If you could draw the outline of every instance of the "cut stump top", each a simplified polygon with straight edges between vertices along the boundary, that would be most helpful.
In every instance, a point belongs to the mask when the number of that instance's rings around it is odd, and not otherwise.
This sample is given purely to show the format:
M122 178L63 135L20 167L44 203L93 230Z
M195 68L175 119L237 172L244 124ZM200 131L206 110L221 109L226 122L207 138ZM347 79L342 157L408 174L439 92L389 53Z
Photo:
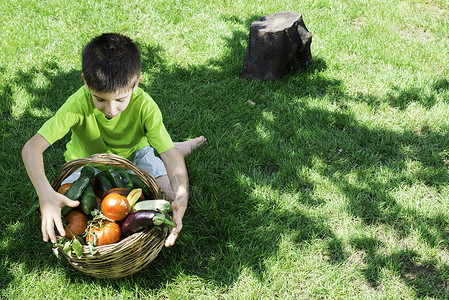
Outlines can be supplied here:
M302 18L302 16L300 13L288 11L280 12L265 16L259 20L251 23L251 28L259 31L268 32L277 32L293 26L295 22L296 22Z

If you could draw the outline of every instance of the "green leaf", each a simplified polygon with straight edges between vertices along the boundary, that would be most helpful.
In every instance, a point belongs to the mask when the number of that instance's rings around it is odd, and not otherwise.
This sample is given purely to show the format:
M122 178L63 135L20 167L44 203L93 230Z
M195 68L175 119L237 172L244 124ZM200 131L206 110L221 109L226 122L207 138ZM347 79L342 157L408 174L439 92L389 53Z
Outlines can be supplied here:
M66 239L68 238L63 237L57 241L54 245L56 247L61 247L63 248L65 243L70 240Z
M72 247L75 253L78 258L82 258L83 254L83 247L79 241L79 240L75 238L72 243Z
M71 245L71 241L67 241L64 245L63 250L68 256L71 256L71 249L72 249Z
M53 247L52 250L56 257L59 257L59 248L57 247Z
M81 244L82 245L86 245L86 243L84 239L80 236L76 236L76 238Z

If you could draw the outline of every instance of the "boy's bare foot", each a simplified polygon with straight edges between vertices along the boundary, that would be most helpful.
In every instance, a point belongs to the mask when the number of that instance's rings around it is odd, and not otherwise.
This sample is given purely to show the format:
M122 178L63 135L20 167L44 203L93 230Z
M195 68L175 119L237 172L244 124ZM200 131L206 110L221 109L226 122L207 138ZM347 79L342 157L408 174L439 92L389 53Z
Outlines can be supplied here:
M200 136L195 138L194 138L184 142L176 142L174 143L175 147L181 155L182 157L186 157L188 155L194 150L199 147L205 144L207 140L204 136Z

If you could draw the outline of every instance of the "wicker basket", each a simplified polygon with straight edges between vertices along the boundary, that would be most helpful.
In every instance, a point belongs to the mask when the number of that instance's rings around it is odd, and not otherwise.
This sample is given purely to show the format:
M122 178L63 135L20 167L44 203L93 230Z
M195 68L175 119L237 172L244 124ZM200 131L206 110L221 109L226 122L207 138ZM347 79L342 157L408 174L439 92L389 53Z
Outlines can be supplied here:
M62 253L73 267L87 275L94 277L111 279L129 276L137 272L154 260L161 250L168 232L165 226L162 231L155 228L136 233L116 243L102 246L97 246L98 253L94 255L91 254L87 246L83 246L83 256L79 259L76 255L70 256L63 251L62 247L58 247L60 253ZM163 198L163 194L156 181L151 175L128 160L114 154L95 154L86 158L73 160L63 165L59 174L52 184L52 186L56 191L64 179L84 165L91 164L112 165L121 167L133 171L147 186L157 199Z

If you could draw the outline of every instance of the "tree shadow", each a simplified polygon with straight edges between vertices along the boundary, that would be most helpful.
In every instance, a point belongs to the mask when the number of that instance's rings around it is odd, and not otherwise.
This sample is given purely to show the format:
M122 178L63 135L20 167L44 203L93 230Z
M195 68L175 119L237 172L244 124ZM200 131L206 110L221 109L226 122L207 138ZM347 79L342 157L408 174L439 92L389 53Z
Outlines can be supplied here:
M407 90L403 90L397 87L393 86L391 90L388 94L388 98L391 106L398 108L402 110L406 109L411 103L419 103L426 108L430 108L434 106L436 102L436 98L434 94L429 95L425 95L425 93L422 89L418 88L411 88Z
M446 299L449 295L449 291L445 274L448 270L448 266L436 267L435 261L423 260L416 251L407 248L403 250L397 250L390 254L385 254L382 249L383 245L376 238L368 237L358 237L350 240L349 243L355 248L363 251L363 263L366 267L362 271L367 280L374 288L378 288L382 280L381 269L387 269L401 278L403 282L412 287L413 287L417 297L432 297L442 299Z
M198 154L199 158L188 158L188 169L197 169L190 174L191 182L201 182L201 186L197 188L203 196L202 202L191 201L183 239L179 242L186 261L182 269L199 276L203 276L219 285L231 285L245 267L251 269L256 277L262 280L265 272L264 261L276 255L283 235L287 233L290 241L300 249L310 241L318 238L327 240L329 259L334 262L342 261L345 255L341 242L327 225L325 219L317 219L302 211L282 208L276 195L286 190L278 185L289 185L298 196L298 203L319 207L324 201L309 196L314 183L295 175L290 179L291 171L295 172L295 166L286 167L284 161L296 151L297 146L287 132L282 132L276 142L290 144L291 153L274 154L268 140L258 139L246 139L246 135L253 136L252 130L261 122L260 115L263 109L270 109L270 100L266 97L276 91L279 95L291 93L310 95L333 93L341 93L341 81L321 77L318 73L326 68L325 60L315 57L305 71L293 79L298 83L293 86L285 84L292 78L287 75L280 81L271 83L251 82L238 78L245 50L244 43L248 36L246 32L234 31L229 39L225 37L227 53L218 60L209 60L205 65L184 67L171 67L159 57L161 49L157 47L143 48L143 69L155 73L152 83L142 83L143 88L149 91L163 111L166 126L175 138L185 136L185 129L179 128L179 124L189 129L189 136L204 134L209 137L206 153ZM272 190L273 198L263 199L253 193L258 188ZM238 160L243 158L251 170L240 169ZM234 81L246 88L231 90L227 89ZM249 96L257 103L254 109L246 104ZM168 88L166 82L179 82L176 89ZM170 255L179 255L177 246L169 250ZM252 18L243 22L231 17L232 22L249 24ZM193 118L202 118L203 122L189 121ZM251 86L254 93L248 94L247 86ZM168 259L163 253L158 261ZM211 87L216 91L216 95L210 95ZM202 165L204 169L200 170L195 165ZM221 144L225 138L229 144ZM195 200L195 190L191 197ZM203 249L199 255L197 248ZM166 261L170 266L175 263ZM205 165L203 160L211 162ZM206 182L201 178L210 178ZM222 191L218 196L216 190Z
M43 271L49 270L49 266L58 266L57 260L51 253L50 246L42 244L40 229L40 222L36 216L25 215L37 200L37 197L25 171L20 154L22 147L29 138L34 135L46 119L46 115L57 110L64 102L80 85L80 70L64 70L55 62L49 61L25 71L19 69L10 81L2 82L0 108L0 147L6 151L0 151L0 179L3 185L2 198L6 202L0 209L0 220L6 225L0 233L0 239L4 242L0 255L2 262L0 266L0 287L5 288L15 277L13 269L19 266L25 272L32 272L38 266L42 266ZM50 179L55 177L64 162L63 154L68 137L52 145L44 157L47 175ZM19 102L23 95L30 97L29 106L23 108Z
M235 30L230 37L224 37L228 51L220 58L195 66L174 66L164 59L163 48L157 45L139 44L142 54L142 71L149 79L140 85L156 100L164 115L164 121L175 141L203 134L208 137L208 145L187 159L191 185L191 199L182 234L174 247L162 250L157 259L146 268L127 280L146 288L159 289L181 274L198 276L219 286L231 286L245 268L251 270L256 278L263 280L266 270L265 261L276 256L283 242L292 243L298 252L316 239L324 240L328 262L336 265L347 261L346 241L335 233L325 215L311 215L307 209L318 209L328 202L314 192L316 178L308 174L310 170L327 180L346 198L345 211L367 225L389 224L401 238L412 234L409 225L410 219L422 227L424 241L432 247L448 242L446 218L429 218L402 206L389 192L401 184L419 181L437 188L447 182L446 157L441 156L449 142L447 135L429 130L399 133L385 129L372 129L360 123L350 111L348 103L362 101L373 106L383 102L402 110L415 101L430 109L436 102L434 95L423 97L419 89L402 90L396 87L386 98L360 94L354 97L346 94L341 80L324 76L322 72L327 68L325 60L315 56L306 69L296 74L289 74L275 82L251 82L239 78L248 32ZM2 103L2 121L29 127L21 138L24 143L40 126L44 119L32 113L33 108L55 111L82 83L79 70L64 71L54 62L47 62L42 67L15 74L15 81L6 85ZM349 240L349 243L366 254L367 266L363 274L374 287L379 284L381 268L396 268L404 282L423 295L440 297L447 266L436 268L437 261L419 261L419 255L412 250L399 251L391 255L382 254L379 249L384 246L377 238ZM21 218L8 208L2 215L2 221L8 224L17 219L25 233L24 238L7 246L5 254L8 260L24 265L25 271L37 267L28 258L33 256L45 265L59 266L50 252L41 247L39 251L25 249L29 243L25 237L40 236L38 220ZM12 119L13 85L21 85L33 98L30 109L17 120ZM46 157L49 177L55 177L62 163L63 142L53 147L57 152ZM335 110L331 111L309 103L309 99L321 97L335 100ZM379 165L397 175L387 182L375 176L372 170L379 170ZM408 175L406 161L410 157L422 165L421 173ZM246 20L230 16L226 21L247 25L261 17L253 16ZM80 281L79 273L61 261L71 281ZM15 277L3 265L0 270L5 286ZM448 80L438 80L433 87L436 92L448 91ZM11 240L17 231L9 229L1 233L1 239ZM20 198L27 199L33 186L29 185L20 192ZM121 288L118 283L91 279L105 286ZM291 197L292 204L287 208L281 197ZM36 77L45 79L45 85L36 86ZM398 146L412 149L406 155ZM22 164L19 156L12 161L17 165ZM23 178L27 176L23 169L17 173ZM7 136L2 135L0 141L3 145ZM426 282L425 274L431 277L425 289ZM29 204L29 200L20 204L23 208ZM365 184L353 184L354 179ZM18 192L18 187L11 187L13 192Z
M399 133L386 129L372 129L359 122L348 108L347 103L364 101L369 105L388 103L391 107L406 109L411 103L418 103L428 110L436 104L436 95L424 95L419 88L401 89L393 86L392 92L383 98L369 95L348 96L340 80L321 76L320 72L326 68L325 60L314 58L309 67L301 73L288 75L276 82L238 82L243 85L254 87L251 94L241 90L228 91L228 94L216 92L224 98L215 97L207 108L187 95L185 101L196 105L200 113L209 110L226 118L229 111L234 120L223 130L208 122L209 132L218 139L222 136L231 141L230 145L215 144L208 145L223 156L211 156L208 160L216 162L217 167L209 172L200 170L198 178L218 178L208 187L206 183L201 192L213 196L216 189L234 191L220 196L227 202L215 204L216 216L220 219L220 210L238 216L238 220L257 219L254 224L242 222L242 226L252 234L251 238L239 240L246 245L261 243L266 246L262 254L248 246L242 252L258 260L241 260L241 266L250 266L256 274L263 274L265 270L261 261L276 255L280 241L270 242L263 238L270 232L259 228L268 228L277 236L290 229L282 223L295 218L294 227L298 235L294 238L298 243L310 241L318 236L311 234L301 235L307 224L313 224L309 232L319 232L318 237L328 241L329 262L340 263L347 257L342 240L337 237L325 220L315 220L300 210L283 210L264 198L251 198L258 184L280 193L296 194L301 204L319 207L325 200L307 201L313 191L314 181L303 176L300 165L288 165L290 161L315 169L341 191L347 200L346 211L367 225L388 224L403 238L414 234L409 225L411 219L424 233L421 238L431 247L438 247L440 243L447 244L448 237L446 233L447 223L443 215L430 218L415 210L405 207L391 195L391 190L405 184L419 182L437 189L445 185L449 177L446 166L445 147L449 142L445 132L436 132L424 127ZM207 83L194 80L200 78L209 78L220 81L236 80L241 62L244 54L243 40L247 38L247 33L236 31L227 41L229 51L223 59L208 62L221 67L219 72L212 72L203 66L189 68L188 72L196 95L204 95L201 85ZM229 234L238 230L225 226L223 230L217 232L217 228L209 229L210 236L229 237L223 241L213 239L222 249L232 240L233 250L238 242L233 236L241 238L242 234ZM321 109L297 98L320 97L332 97L338 107L333 111ZM228 212L226 203L242 203L258 209L262 201L281 214L277 215L268 210L245 212L244 208ZM395 174L388 182L375 176L374 171L383 168ZM197 207L193 203L192 216L210 214L210 207ZM431 89L440 92L447 91L447 81L438 79ZM408 167L407 162L411 159L420 163L420 170L412 174L407 173ZM433 270L438 282L442 280L446 264L441 268ZM269 96L285 99L281 106L270 103ZM438 283L424 293L438 296ZM245 157L244 170L237 167L239 157ZM407 284L418 290L418 281L405 280ZM354 184L348 179L352 175L363 185ZM178 76L179 70L165 73L165 76ZM271 151L279 145L283 145L281 154ZM324 162L321 168L316 168L317 159ZM254 108L247 105L248 99L255 104ZM272 223L273 217L283 221ZM366 276L370 282L378 280ZM195 128L197 134L201 134L201 129ZM301 128L298 133L291 130L297 128ZM425 264L438 264L435 260ZM307 145L308 149L304 149L300 145ZM237 107L233 111L229 105ZM201 234L208 229L202 228ZM235 169L225 171L227 167Z
M64 103L66 99L78 89L83 83L80 76L82 71L73 69L68 71L61 69L57 62L51 61L46 61L40 66L35 66L26 71L18 70L11 81L9 81L3 86L2 90L7 92L2 94L1 109L2 120L6 120L13 117L13 106L18 105L13 101L20 96L13 95L23 89L30 98L30 106L19 116L23 119L35 117L31 110L47 110L54 112Z
M264 122L266 135L277 136L268 142L275 147L277 143L284 145L306 145L311 151L295 151L302 159L296 159L301 165L315 170L332 184L346 200L345 211L362 222L363 226L379 226L386 225L393 230L401 240L414 235L417 229L420 233L420 241L432 248L446 247L449 242L447 232L448 222L444 212L431 218L420 211L403 206L392 194L395 189L418 183L431 189L437 196L447 184L449 179L446 150L449 140L446 134L448 128L443 128L439 131L434 131L425 126L411 130L405 130L400 133L392 130L368 128L357 120L347 108L346 103L364 101L368 104L375 103L388 103L394 107L389 98L378 98L371 95L353 98L344 94L340 85L320 85L321 91L313 96L331 94L336 105L336 109L331 111L302 103L297 103L293 106L288 100L284 103L289 109L283 110L278 107L270 107L271 119L278 120L276 124L272 122ZM406 284L413 288L419 296L426 296L447 298L445 275L447 264L431 259L421 263L405 265L399 274ZM380 285L380 277L372 274L390 266L384 261L398 262L404 258L400 250L397 255L376 257L364 273L367 280L374 286ZM332 263L342 263L348 256L344 248L344 242L337 238L327 245L329 250L336 249L336 253L328 260ZM278 189L285 190L292 186L297 179L293 168L279 183ZM302 128L299 135L293 137L282 130L289 124L280 125L281 119L286 116L292 129ZM427 108L431 108L435 103L419 97L399 108L404 109L411 103L418 103ZM305 92L292 92L284 94L285 99L294 99L298 94L304 97ZM289 153L294 153L294 146L280 157L287 158ZM376 173L383 172L393 174L385 178ZM425 273L429 273L429 285L425 284ZM416 170L410 170L410 164L416 164ZM409 95L409 90L400 93ZM295 191L290 188L289 193ZM388 244L381 247L388 248Z
M441 92L440 93L449 91L449 80L445 78L440 78L439 80L438 78L432 86L432 89L437 92Z

